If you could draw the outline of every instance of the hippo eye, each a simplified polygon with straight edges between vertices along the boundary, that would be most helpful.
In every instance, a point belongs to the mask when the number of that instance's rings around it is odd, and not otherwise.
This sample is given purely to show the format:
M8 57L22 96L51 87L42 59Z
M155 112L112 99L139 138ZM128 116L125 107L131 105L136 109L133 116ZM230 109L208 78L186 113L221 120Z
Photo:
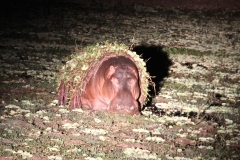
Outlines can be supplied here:
M135 85L137 81L135 80L137 79L131 78L128 83L130 86L131 86Z
M119 85L119 80L117 78L113 77L112 78L111 80L113 84L118 85Z

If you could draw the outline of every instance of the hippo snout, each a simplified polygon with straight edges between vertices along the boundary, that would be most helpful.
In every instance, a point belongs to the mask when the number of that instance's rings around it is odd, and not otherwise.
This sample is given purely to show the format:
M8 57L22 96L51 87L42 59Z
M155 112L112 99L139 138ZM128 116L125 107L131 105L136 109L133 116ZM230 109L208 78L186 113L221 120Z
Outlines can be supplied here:
M132 100L131 102L127 103L123 101L124 102L119 102L116 104L113 103L112 106L116 106L116 109L119 110L127 110L132 111L133 110L138 106L136 101Z
M137 101L135 100L131 94L132 93L126 93L124 94L120 94L122 95L117 94L117 96L112 100L110 104L109 111L111 113L116 113L131 114L131 115L135 114L139 115L140 114L139 109L139 105Z

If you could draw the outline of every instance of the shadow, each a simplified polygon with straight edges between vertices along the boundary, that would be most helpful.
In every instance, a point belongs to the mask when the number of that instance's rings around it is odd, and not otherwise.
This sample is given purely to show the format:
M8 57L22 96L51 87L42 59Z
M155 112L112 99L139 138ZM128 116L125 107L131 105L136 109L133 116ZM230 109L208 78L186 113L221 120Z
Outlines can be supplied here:
M144 107L152 105L152 99L159 93L162 86L161 81L162 83L163 79L169 75L169 68L171 64L172 66L172 62L169 58L167 52L165 52L163 51L161 46L148 46L142 45L140 46L136 46L133 48L133 52L134 51L144 59L146 63L147 73L148 71L150 75L153 83L155 84L155 90L154 88L151 84L149 87L149 96L150 94L149 100L146 105Z

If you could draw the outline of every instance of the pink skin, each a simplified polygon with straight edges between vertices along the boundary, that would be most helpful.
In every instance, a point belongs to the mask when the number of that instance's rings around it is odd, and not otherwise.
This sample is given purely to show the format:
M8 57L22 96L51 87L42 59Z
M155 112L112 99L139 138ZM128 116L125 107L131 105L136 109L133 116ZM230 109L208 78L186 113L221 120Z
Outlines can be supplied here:
M131 114L131 115L135 114L139 115L140 111L138 99L140 95L139 77L137 69L134 63L129 59L123 56L111 58L102 63L97 72L90 80L87 84L84 92L80 98L81 100L81 106L83 109L96 110L107 111L110 113L114 113Z

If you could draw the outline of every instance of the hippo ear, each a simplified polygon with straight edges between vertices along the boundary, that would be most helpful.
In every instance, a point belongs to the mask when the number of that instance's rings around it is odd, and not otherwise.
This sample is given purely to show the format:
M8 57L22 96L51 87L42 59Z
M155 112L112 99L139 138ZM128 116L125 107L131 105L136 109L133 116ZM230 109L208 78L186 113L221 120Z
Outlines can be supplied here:
M111 66L110 66L106 73L106 78L109 79L115 72L115 67Z

